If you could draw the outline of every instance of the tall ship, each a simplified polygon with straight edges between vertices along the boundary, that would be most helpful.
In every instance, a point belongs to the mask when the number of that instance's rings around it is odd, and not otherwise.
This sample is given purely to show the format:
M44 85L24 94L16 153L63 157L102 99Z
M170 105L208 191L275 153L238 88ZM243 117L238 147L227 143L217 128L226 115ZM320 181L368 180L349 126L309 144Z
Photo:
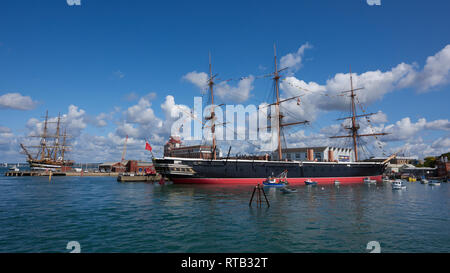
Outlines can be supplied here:
M69 151L70 147L67 143L69 137L66 132L66 128L62 133L61 124L62 124L60 115L59 114L55 121L49 121L48 112L47 110L43 125L42 132L37 135L31 135L30 137L39 139L39 144L26 146L22 142L20 145L24 154L26 154L28 163L31 170L41 170L64 171L71 169L74 163L73 161L65 159L66 153ZM56 124L54 132L50 132L50 128L52 124Z
M236 157L230 158L231 146L226 157L218 158L217 153L215 130L214 79L210 57L208 83L211 102L211 114L204 119L211 122L212 141L210 157L206 158L178 157L168 156L153 159L156 171L176 184L253 184L261 183L266 179L287 171L288 180L290 184L303 184L307 181L313 180L319 184L334 184L337 180L341 184L363 183L368 180L380 182L387 163L395 154L383 162L374 162L358 161L358 139L362 137L385 135L387 133L359 134L358 118L367 117L374 114L358 115L356 107L356 92L362 88L353 88L352 72L350 68L350 90L342 91L342 95L349 95L351 105L351 116L341 119L351 121L351 125L344 128L350 131L348 135L329 137L333 138L347 138L352 140L354 149L344 149L333 147L326 147L304 148L304 157L291 156L290 150L296 155L300 154L301 150L282 148L283 127L306 124L310 121L283 122L284 114L282 104L292 100L300 100L300 96L280 100L279 82L282 77L280 73L288 68L278 69L277 64L276 48L274 47L275 71L269 75L274 80L274 102L268 105L275 109L269 115L274 115L276 122L270 126L277 135L278 144L276 151L271 151L272 156L248 156L244 159ZM316 160L320 156L322 160ZM323 157L328 157L325 161Z

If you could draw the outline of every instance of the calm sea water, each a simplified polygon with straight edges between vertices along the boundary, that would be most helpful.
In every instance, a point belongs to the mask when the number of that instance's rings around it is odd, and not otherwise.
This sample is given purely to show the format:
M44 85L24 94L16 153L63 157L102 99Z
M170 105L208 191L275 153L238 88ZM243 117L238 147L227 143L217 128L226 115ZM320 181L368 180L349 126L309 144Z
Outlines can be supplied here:
M46 177L8 177L0 176L0 252L70 252L66 248L68 241L79 241L82 252L358 252L365 253L368 241L379 241L382 252L450 252L450 185L445 183L435 187L409 182L407 190L393 191L390 184L316 187L297 186L298 193L284 194L274 189L266 190L272 207L257 208L248 206L252 188L239 186L229 187L191 185L165 185L141 183L117 183L114 178L104 177L94 178L54 177L50 183Z

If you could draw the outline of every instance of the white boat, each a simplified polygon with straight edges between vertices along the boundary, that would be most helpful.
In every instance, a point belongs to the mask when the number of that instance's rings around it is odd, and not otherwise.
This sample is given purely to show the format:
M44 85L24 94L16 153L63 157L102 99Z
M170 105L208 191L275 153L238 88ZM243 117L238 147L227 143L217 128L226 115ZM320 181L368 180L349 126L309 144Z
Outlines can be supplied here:
M366 177L365 179L364 177L364 183L367 184L374 184L378 181L370 179L370 177Z
M429 184L431 186L439 186L440 184L440 182L436 180L432 181L430 181Z
M18 167L15 165L14 165L8 169L11 171L16 171L16 172L20 171Z
M339 180L335 180L334 183L335 185L339 185L340 183L340 181Z
M426 179L423 179L419 182L422 184L427 184L430 182Z
M394 190L405 189L406 187L406 186L404 181L400 179L397 179L392 182L392 189Z
M393 181L387 178L383 178L383 182L387 183L391 183Z

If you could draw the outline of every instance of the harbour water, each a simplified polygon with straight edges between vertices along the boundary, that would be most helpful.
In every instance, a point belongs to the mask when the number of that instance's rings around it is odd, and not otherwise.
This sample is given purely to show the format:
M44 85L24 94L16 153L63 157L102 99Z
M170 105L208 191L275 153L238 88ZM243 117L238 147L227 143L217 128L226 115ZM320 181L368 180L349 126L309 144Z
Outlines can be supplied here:
M382 252L450 252L450 186L446 183L434 187L417 183L408 183L406 190L393 191L390 184L315 187L297 186L297 193L284 194L274 189L266 189L271 207L248 207L252 187L233 186L165 185L146 183L118 183L113 177L55 177L49 182L48 177L8 177L0 176L0 252L70 252L66 248L68 241L80 242L81 252L287 252L350 252L365 253L368 242L375 241L380 243Z

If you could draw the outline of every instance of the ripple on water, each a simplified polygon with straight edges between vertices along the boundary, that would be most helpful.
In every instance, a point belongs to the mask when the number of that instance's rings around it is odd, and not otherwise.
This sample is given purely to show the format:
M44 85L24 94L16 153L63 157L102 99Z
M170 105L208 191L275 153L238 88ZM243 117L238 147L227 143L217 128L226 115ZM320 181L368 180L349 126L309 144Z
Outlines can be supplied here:
M405 191L392 191L390 185L379 185L375 187L365 185L313 187L295 186L297 193L286 195L275 189L266 190L271 206L259 208L247 206L253 187L226 187L191 185L169 185L163 186L144 183L117 183L112 177L89 178L54 177L51 183L42 178L20 178L0 177L0 191L5 194L0 195L0 252L68 252L65 248L68 241L79 240L83 252L366 252L367 242L374 240L379 241L384 252L450 252L450 245L448 200L450 196L450 188L447 183L436 189L412 182Z

